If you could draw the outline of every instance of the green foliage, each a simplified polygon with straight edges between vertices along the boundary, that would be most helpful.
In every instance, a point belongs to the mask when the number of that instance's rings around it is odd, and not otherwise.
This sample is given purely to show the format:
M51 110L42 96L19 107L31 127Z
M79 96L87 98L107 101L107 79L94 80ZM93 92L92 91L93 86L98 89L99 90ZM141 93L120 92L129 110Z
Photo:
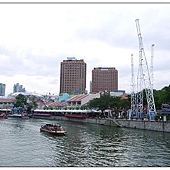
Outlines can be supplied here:
M87 109L87 106L81 106L80 109L83 110Z
M80 107L78 106L76 106L76 110L80 110Z
M154 118L156 120L154 121L158 121L161 117L162 120L162 115L160 114L156 114Z
M32 109L36 109L38 105L37 106L36 99L35 97L28 97L27 100L27 113L31 113L31 112ZM28 101L29 101L29 102L28 103Z
M21 94L20 94L16 96L16 103L13 105L16 107L20 107L24 108L24 107L27 103L27 97Z
M155 90L155 89L153 90L154 98L156 109L157 110L161 110L161 106L163 103L170 104L170 85L168 86L166 86L160 90ZM147 105L147 102L145 90L143 90L143 104L146 105Z
M48 110L48 107L46 106L42 109L47 110Z
M49 106L49 110L53 110L54 109L53 106Z
M44 110L53 110L54 109L53 106L46 106L45 105Z
M158 110L162 109L161 108L161 106L163 103L170 104L170 85L168 86L166 86L160 90L154 90L154 96L156 108Z
M108 92L103 92L105 93L101 94L100 98L96 98L92 100L89 102L89 106L90 108L94 108L102 111L102 114L104 110L112 108L116 109L121 108L131 107L130 106L130 97L127 99L122 100L120 97L118 97L110 96L110 93Z
M67 110L67 106L64 106L63 109L66 110Z

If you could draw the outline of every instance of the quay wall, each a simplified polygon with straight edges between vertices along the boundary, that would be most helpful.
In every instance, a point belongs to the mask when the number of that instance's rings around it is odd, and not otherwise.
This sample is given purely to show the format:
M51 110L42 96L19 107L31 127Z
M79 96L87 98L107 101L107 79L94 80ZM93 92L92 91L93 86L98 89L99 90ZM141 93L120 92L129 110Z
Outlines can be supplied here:
M62 116L52 116L47 119L58 120L67 120L77 122L91 123L96 124L112 126L119 126L125 128L132 128L146 130L150 130L164 132L170 132L170 122L164 121L150 121L134 120L116 119L106 119L90 118L82 119L70 118ZM41 118L40 116L39 118Z
M170 132L170 122L162 121L149 121L133 120L125 120L117 119L116 121L121 125L123 126L121 127L133 128L147 130L159 131L164 132Z

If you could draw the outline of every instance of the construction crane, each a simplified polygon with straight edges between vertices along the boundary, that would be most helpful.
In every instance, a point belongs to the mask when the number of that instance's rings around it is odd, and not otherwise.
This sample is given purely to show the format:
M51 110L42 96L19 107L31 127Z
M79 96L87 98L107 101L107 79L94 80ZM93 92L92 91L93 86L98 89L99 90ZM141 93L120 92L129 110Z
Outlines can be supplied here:
M139 64L138 68L137 83L137 87L136 102L136 113L137 117L142 118L143 114L143 88L144 84L143 77L142 60L143 60L142 57L142 52L143 51L139 50Z
M154 44L152 44L151 49L151 81L152 91L153 89L154 78L153 69L153 65L154 51Z
M147 103L147 110L151 120L153 119L155 114L156 114L156 110L155 105L153 93L151 81L150 74L148 67L148 65L144 49L141 33L140 29L139 20L140 19L135 19L137 31L139 43L139 64L138 77L138 81L137 88L140 90L141 90L142 85L144 85L146 95ZM140 102L140 96L139 94L138 97L137 103L138 109L139 112L141 108L139 107L143 107L143 104L141 103ZM139 90L138 92L140 95L140 92ZM142 104L142 106L140 105Z
M129 117L129 119L135 115L136 115L136 99L135 86L134 71L134 67L133 54L131 54L131 69L132 79L131 80L132 86L131 101L131 113Z

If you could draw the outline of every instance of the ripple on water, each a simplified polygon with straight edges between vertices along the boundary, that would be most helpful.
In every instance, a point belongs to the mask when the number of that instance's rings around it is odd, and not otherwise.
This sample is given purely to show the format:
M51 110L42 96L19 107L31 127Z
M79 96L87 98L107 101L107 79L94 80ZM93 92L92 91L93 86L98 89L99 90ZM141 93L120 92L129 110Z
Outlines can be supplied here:
M67 167L71 166L88 167L96 167L133 166L140 166L144 167L149 166L170 166L170 133L165 133L148 131L111 127L107 126L65 121L57 121L65 127L68 135L60 137L52 136L40 133L40 126L47 123L56 123L56 121L34 119L27 120L17 119L10 119L0 122L0 129L3 129L0 134L1 141L0 154L0 166L24 166L29 167L36 166L40 167L44 166L48 167Z

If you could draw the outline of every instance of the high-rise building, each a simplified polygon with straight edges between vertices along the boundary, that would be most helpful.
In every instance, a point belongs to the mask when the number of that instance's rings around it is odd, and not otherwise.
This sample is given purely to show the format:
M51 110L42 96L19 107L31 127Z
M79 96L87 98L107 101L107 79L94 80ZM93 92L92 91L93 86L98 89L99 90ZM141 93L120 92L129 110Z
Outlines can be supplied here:
M76 94L80 94L85 93L86 87L86 64L83 59L78 60L74 57L67 57L67 60L63 60L61 63L60 72L60 95L61 93Z
M0 84L0 96L5 96L5 91L6 85L1 83Z
M26 92L25 88L23 88L23 85L19 85L19 83L15 84L14 83L13 89L13 93L18 92Z
M118 70L115 69L115 67L97 67L92 70L92 92L96 92L108 90L106 91L117 91L118 89Z

